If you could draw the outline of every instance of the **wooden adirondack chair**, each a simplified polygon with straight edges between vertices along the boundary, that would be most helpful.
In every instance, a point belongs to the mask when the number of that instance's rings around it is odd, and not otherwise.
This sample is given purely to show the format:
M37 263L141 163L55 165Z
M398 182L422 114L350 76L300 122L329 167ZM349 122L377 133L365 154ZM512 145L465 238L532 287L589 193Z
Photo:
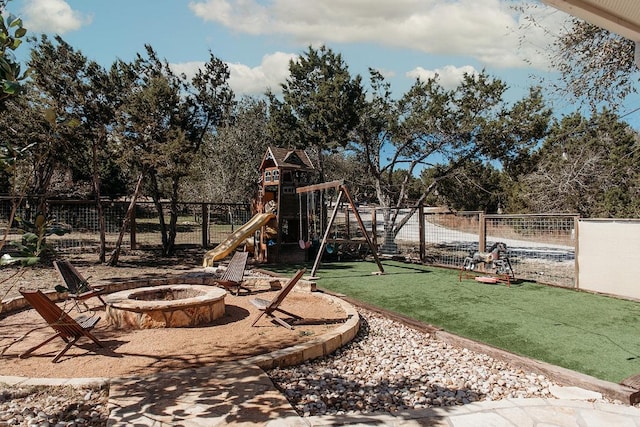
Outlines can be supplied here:
M250 293L251 291L249 288L242 286L242 281L248 258L248 252L235 252L226 269L221 278L215 281L214 283L223 287L228 290L235 288L235 296L239 295L240 289L243 289Z
M71 317L39 290L30 290L20 289L20 292L29 303L57 333L19 355L20 358L26 358L30 356L32 352L43 346L58 337L65 341L66 345L51 361L55 363L83 336L89 338L100 347L105 346L90 332L101 318L96 316L91 317L81 316L75 319Z
M78 303L82 303L87 310L88 308L84 301L93 297L97 297L105 306L105 302L100 295L105 290L101 288L92 287L69 261L54 261L53 265L64 282L68 293L68 296L76 302L76 306L80 312L81 311ZM61 291L65 290L57 287L56 290Z
M279 324L289 329L294 329L292 326L280 318L274 315L275 310L292 317L296 320L302 319L302 317L284 310L279 307L284 300L305 272L307 269L302 269L297 271L293 278L285 285L271 301L268 301L264 299L258 298L251 300L251 303L261 311L252 324L253 327L263 315L266 315Z

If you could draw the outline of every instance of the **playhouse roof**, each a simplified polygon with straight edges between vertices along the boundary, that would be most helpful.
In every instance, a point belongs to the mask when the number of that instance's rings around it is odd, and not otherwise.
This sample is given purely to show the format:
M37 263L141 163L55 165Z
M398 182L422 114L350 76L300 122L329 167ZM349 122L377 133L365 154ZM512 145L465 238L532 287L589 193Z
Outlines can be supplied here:
M309 170L316 169L305 151L301 149L291 149L275 147L268 147L260 166L260 170L274 166L280 168L292 169Z

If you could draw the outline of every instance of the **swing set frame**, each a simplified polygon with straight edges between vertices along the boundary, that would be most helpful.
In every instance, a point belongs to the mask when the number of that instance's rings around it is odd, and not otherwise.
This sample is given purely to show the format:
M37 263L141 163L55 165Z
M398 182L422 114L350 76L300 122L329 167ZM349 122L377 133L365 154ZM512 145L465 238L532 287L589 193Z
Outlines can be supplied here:
M328 182L296 188L296 193L300 199L303 194L330 189L335 189L339 190L336 202L332 213L323 235L320 245L310 276L314 278L320 264L323 253L326 247L330 231L336 218L339 207L345 198L349 207L352 211L355 217L361 232L365 238L368 245L380 271L376 274L384 274L384 269L378 256L377 251L367 231L345 183L344 180L337 180Z

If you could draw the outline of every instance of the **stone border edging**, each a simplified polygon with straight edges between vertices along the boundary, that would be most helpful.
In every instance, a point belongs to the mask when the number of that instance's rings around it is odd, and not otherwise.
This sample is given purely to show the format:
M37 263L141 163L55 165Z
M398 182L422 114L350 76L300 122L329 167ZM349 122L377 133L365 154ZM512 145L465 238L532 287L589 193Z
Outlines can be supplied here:
M254 364L265 370L280 367L284 367L298 365L308 360L327 356L348 343L355 337L359 330L360 326L360 317L353 305L336 296L325 293L318 293L322 297L331 300L340 304L347 316L346 322L336 329L326 333L314 339L288 348L277 350L263 355L255 356L243 360L243 362Z

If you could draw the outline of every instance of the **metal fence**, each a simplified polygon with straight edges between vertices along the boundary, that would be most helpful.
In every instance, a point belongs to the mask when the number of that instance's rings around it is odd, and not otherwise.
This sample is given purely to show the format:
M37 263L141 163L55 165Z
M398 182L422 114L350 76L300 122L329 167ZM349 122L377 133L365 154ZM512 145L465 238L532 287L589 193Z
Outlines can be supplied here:
M248 204L179 203L176 245L191 245L208 247L221 241L237 227L248 221L252 215ZM58 252L84 252L98 249L99 243L99 224L98 211L95 201L64 201L52 200L47 202L47 218L64 225L72 231L61 236L54 235L47 237L47 243ZM136 202L133 217L127 230L127 237L123 242L123 248L128 249L158 247L162 245L162 239L157 209L154 202ZM105 238L108 249L112 249L115 245L130 202L124 201L103 201L102 206L105 222ZM8 226L11 209L11 200L0 200L0 231L3 235ZM36 215L26 201L18 207L16 216L33 221ZM20 234L14 223L8 237L8 241L20 239ZM161 203L165 221L169 221L170 203ZM10 251L12 246L6 245L4 251Z
M485 215L480 212L460 212L456 213L443 213L425 214L425 222L426 258L433 263L453 267L460 267L466 257L477 251L483 251L493 243L502 242L507 245L507 254L517 278L536 281L561 286L574 287L576 280L576 239L577 215Z
M569 214L527 215L486 215L481 212L443 212L436 209L425 208L412 213L409 209L400 210L396 224L406 215L410 215L405 225L394 234L385 228L385 220L394 212L375 208L372 214L376 223L376 237L382 254L395 255L437 265L456 268L461 268L465 258L498 242L506 243L508 250L507 254L517 278L537 281L549 284L567 287L575 287L577 274L576 256L578 215Z
M506 243L509 257L517 277L561 286L575 287L577 274L576 257L578 215L486 215L481 212L449 212L431 208L399 210L360 206L357 211L380 254L459 269L467 257L499 241ZM239 226L244 224L252 217L248 204L185 203L178 204L177 245L211 247L222 241ZM99 225L96 204L92 201L62 201L52 200L47 203L49 218L67 225L72 231L61 236L49 236L46 241L58 252L80 252L97 251L99 243ZM131 249L160 247L162 243L157 208L153 202L138 202L123 247ZM329 237L334 243L328 248L337 254L362 256L370 250L352 211L345 206L340 208ZM102 203L106 225L107 250L114 247L129 205L128 201L106 201ZM6 229L11 208L11 200L0 200L0 233ZM25 201L18 209L18 216L33 220L34 213ZM169 219L169 203L161 203L165 219ZM12 229L8 240L20 239L18 230ZM395 229L401 221L406 222L399 230ZM392 225L391 218L397 213L397 219Z

